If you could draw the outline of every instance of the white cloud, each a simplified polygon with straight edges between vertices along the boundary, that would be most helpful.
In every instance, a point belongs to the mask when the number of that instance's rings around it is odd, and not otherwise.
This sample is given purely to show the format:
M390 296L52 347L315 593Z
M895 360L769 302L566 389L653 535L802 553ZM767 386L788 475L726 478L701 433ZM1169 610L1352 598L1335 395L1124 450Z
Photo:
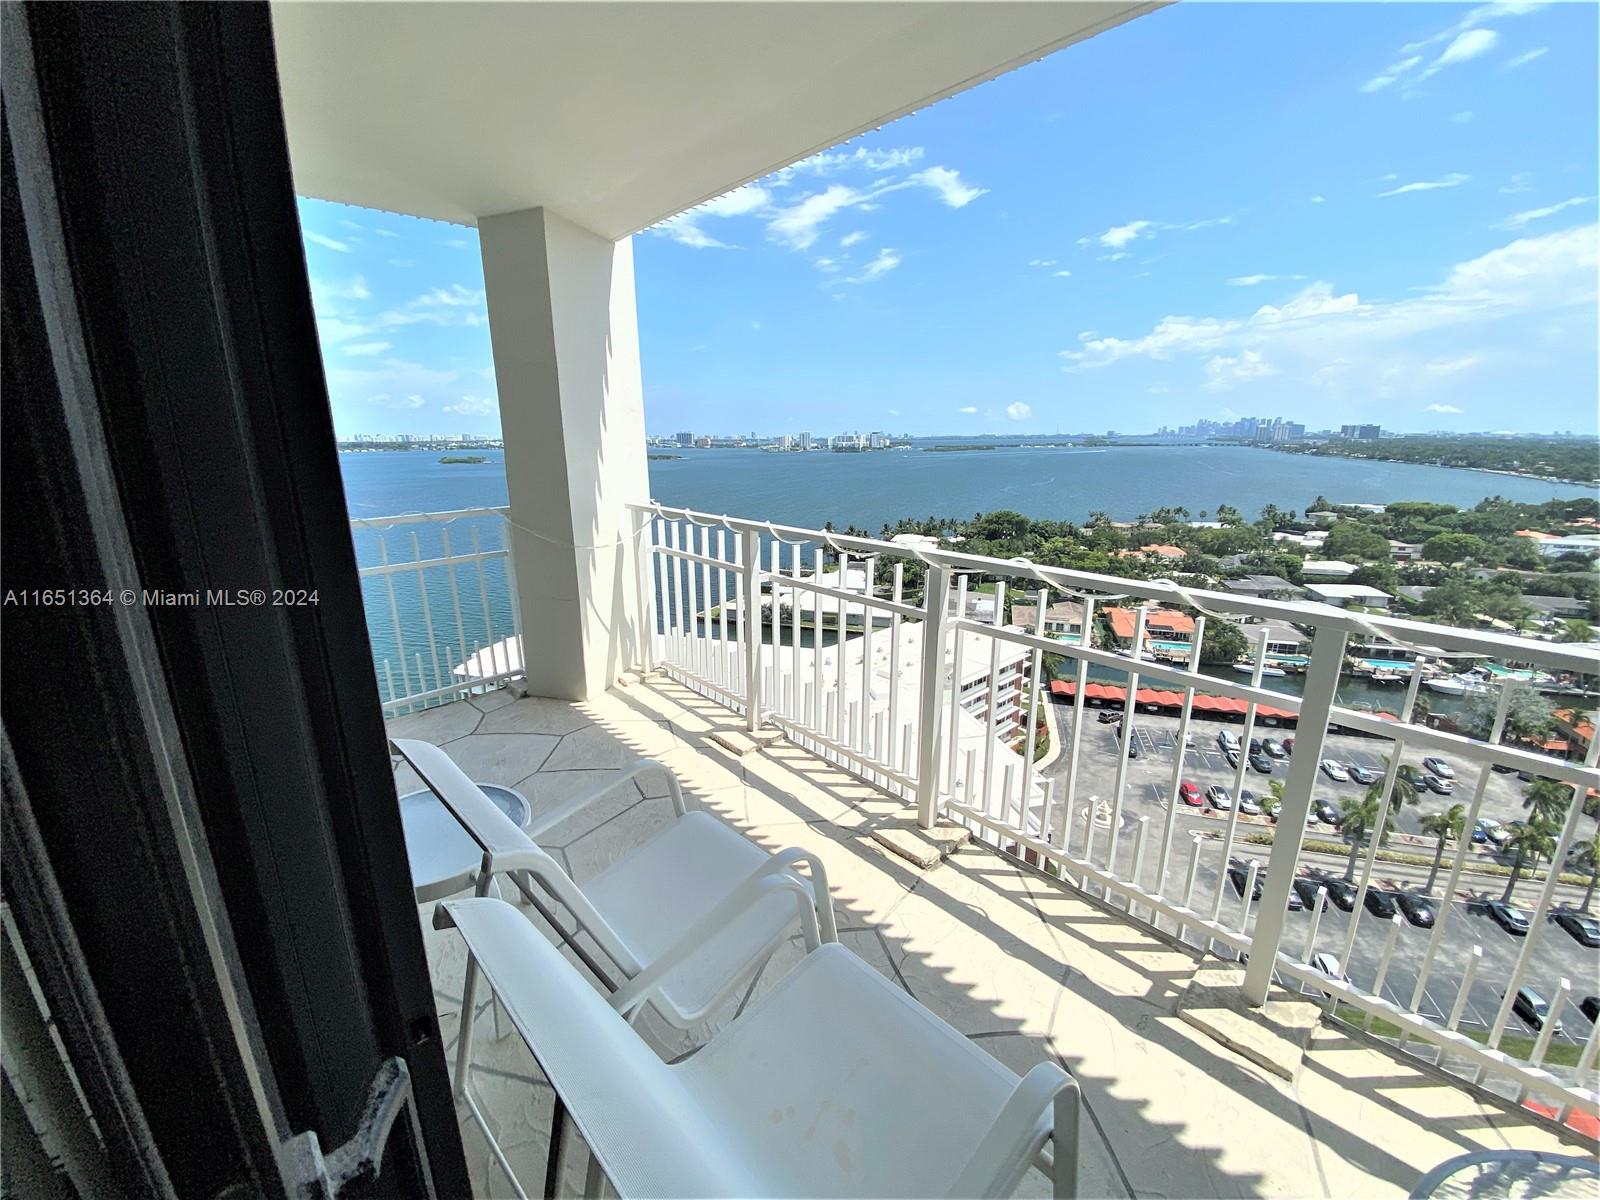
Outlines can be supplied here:
M1256 350L1245 350L1236 356L1214 356L1205 365L1206 383L1202 385L1207 391L1220 391L1229 389L1236 383L1275 375L1279 372Z
M974 406L965 406L958 409L957 412L964 415L975 415L979 410Z
M1422 368L1424 373L1433 377L1447 377L1475 367L1482 361L1481 355L1469 354L1453 359L1445 359L1429 361Z
M1029 261L1027 265L1031 267L1042 268L1056 266L1056 260L1050 259L1035 258Z
M1544 3L1533 0L1502 0L1498 2L1478 5L1453 24L1428 37L1401 47L1398 59L1377 75L1362 84L1360 90L1368 93L1381 91L1401 81L1402 91L1411 92L1419 84L1445 67L1477 58L1494 47L1499 35L1492 29L1482 28L1487 22L1504 20L1527 14L1544 7ZM1421 72L1412 74L1425 60L1432 47L1448 42L1443 51Z
M396 268L404 269L408 269L416 266L416 260L408 259L391 258L387 260L389 265Z
M495 398L469 395L463 395L457 403L442 406L442 412L454 413L465 415L486 415L497 410L497 404Z
M389 393L377 393L365 397L364 402L380 407L404 410L413 410L422 408L426 402L422 394L414 393L399 397L395 397Z
M1325 196L1318 194L1309 197L1309 202L1315 204L1321 204L1325 203Z
M790 206L777 208L767 227L769 235L797 250L807 249L817 240L821 226L834 215L865 200L866 196L855 188L835 183L822 192L810 194Z
M346 320L337 316L328 315L317 317L318 340L325 345L334 345L375 332L372 326L361 322Z
M1169 315L1140 337L1120 338L1087 331L1079 336L1079 348L1060 352L1069 369L1105 367L1132 357L1164 361L1191 355L1243 359L1248 352L1270 353L1274 366L1281 371L1283 360L1298 360L1315 382L1324 382L1338 373L1323 369L1342 362L1350 372L1371 364L1420 335L1471 327L1521 313L1547 312L1596 303L1596 269L1600 262L1600 228L1592 224L1537 237L1521 238L1452 267L1440 281L1397 300L1364 301L1354 292L1338 293L1326 282L1311 283L1284 306L1263 305L1246 317ZM1216 369L1225 374L1231 365L1223 361Z
M1540 47L1514 57L1505 64L1505 70L1517 69L1534 61L1548 53L1548 47Z
M471 249L472 245L471 240L464 238L452 238L443 240L442 244L446 247L461 250Z
M1498 189L1499 193L1508 195L1524 193L1530 191L1532 187L1532 175L1527 172L1519 172L1512 175L1508 182Z
M727 218L760 213L771 206L771 193L765 188L755 184L747 184L658 224L652 230L691 248L733 248L702 229L700 222L708 218Z
M1013 402L1007 406L1005 411L1008 418L1013 421L1024 421L1032 418L1032 410L1030 405L1020 402Z
M1140 236L1143 231L1151 227L1152 222L1144 220L1136 220L1119 226L1115 226L1098 235L1097 239L1100 245L1114 250L1119 249Z
M1421 55L1414 55L1393 63L1378 74L1361 85L1360 92L1370 93L1385 89L1399 80L1402 75L1420 65L1423 60Z
M472 290L458 283L445 288L435 288L411 301L413 307L468 307L481 306L484 302L485 296L483 290Z
M941 166L933 166L909 176L911 182L922 184L936 192L944 204L951 207L960 208L987 193L987 189L966 183L960 179L959 171Z
M1054 277L1071 277L1072 273L1069 269L1061 269L1053 272Z
M1470 110L1462 110L1453 114L1451 118L1452 122L1460 124L1468 123L1473 120L1474 113Z
M853 246L866 239L868 235L865 231L858 230L843 236L840 240L840 247L847 248Z
M372 231L378 236L389 238L397 238L401 236L398 232L392 230L381 228L376 228Z
M1428 413L1443 414L1460 414L1464 411L1460 408L1450 404L1434 403L1424 407L1423 411Z
M1301 275L1252 274L1230 278L1226 281L1229 285L1242 287L1249 286L1254 286L1262 283L1283 280L1303 280L1305 276Z
M826 176L854 167L876 172L894 170L911 165L923 157L925 151L920 147L905 147L879 150L859 147L852 151L838 150L821 152L773 174L772 179L779 186L786 185L794 175L805 173Z
M887 410L887 415L897 417L901 415L901 410L891 408Z
M344 354L354 356L376 356L392 348L391 343L382 341L369 342L350 344L340 347Z
M350 253L350 248L347 243L313 231L305 231L304 236L307 241L331 250L343 253Z
M1395 196L1405 194L1457 187L1470 180L1470 176L1462 173L1452 172L1438 179L1412 182L1377 194L1379 198Z
M1587 204L1596 200L1595 195L1570 198L1548 206L1515 213L1498 224L1496 228L1509 229L1517 229L1529 223L1551 216L1568 208Z
M860 274L843 280L843 282L853 284L862 284L876 281L900 265L902 260L897 251L891 248L881 248L875 258L864 267Z

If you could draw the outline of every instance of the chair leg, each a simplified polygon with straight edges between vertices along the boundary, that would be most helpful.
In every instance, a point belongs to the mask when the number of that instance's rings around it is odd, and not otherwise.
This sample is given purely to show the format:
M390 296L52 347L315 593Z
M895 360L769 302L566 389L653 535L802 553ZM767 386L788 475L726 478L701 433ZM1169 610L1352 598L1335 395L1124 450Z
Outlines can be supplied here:
M1052 1192L1055 1200L1077 1200L1078 1192L1079 1126L1081 1097L1078 1083L1074 1078L1055 1095L1053 1102L1053 1151Z
M493 1010L496 1042L504 1038L504 1031L502 1027L502 1006L497 995L491 991L491 1003ZM491 878L489 891L493 898L504 900L498 879Z
M736 1020L742 1015L751 1000L761 978L771 959L776 953L776 946L761 962L757 968L751 980L750 984L731 1019Z
M558 1093L553 1093L553 1109L546 1171L543 1193L546 1200L555 1200L561 1193L561 1185L566 1164L567 1153L568 1122L565 1105Z
M464 984L464 993L460 1015L454 1093L458 1100L464 1096L470 1067L472 1036L475 1013L475 1004L479 970L475 957L469 949Z

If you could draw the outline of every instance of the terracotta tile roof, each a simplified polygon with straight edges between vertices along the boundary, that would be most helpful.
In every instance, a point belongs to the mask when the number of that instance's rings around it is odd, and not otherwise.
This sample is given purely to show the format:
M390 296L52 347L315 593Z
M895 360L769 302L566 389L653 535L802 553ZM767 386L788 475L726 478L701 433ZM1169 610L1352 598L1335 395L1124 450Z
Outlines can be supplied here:
M1196 624L1192 618L1179 611L1159 608L1148 611L1146 622L1146 631L1166 630L1174 632L1193 633ZM1117 607L1109 607L1104 610L1114 634L1121 639L1132 639L1136 625L1135 610Z

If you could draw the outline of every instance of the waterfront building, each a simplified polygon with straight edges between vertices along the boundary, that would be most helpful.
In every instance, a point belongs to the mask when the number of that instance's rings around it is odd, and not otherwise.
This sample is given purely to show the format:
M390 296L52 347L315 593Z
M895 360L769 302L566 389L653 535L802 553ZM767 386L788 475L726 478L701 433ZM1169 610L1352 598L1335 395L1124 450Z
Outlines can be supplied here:
M685 431L676 433L676 442L678 446L687 448L693 446L695 442L695 436L692 432Z
M1382 435L1381 426L1372 424L1345 424L1340 427L1339 437L1346 440L1379 440Z

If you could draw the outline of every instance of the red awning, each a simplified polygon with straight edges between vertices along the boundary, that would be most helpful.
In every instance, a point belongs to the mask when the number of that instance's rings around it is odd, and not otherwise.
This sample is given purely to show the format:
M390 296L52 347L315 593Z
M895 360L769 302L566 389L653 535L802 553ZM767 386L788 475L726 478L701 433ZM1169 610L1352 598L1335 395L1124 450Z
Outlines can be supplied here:
M1204 695L1196 695L1193 704L1194 711L1243 716L1247 706L1246 702L1238 698ZM1182 705L1182 693L1148 688L1140 688L1135 699L1137 706L1152 705L1163 708L1180 709ZM1100 683L1087 683L1085 690L1085 699L1116 703L1126 702L1126 687ZM1296 720L1297 714L1292 711L1263 704L1257 706L1257 716L1267 718ZM1051 694L1065 698L1073 698L1076 693L1075 681L1055 680L1050 684Z

